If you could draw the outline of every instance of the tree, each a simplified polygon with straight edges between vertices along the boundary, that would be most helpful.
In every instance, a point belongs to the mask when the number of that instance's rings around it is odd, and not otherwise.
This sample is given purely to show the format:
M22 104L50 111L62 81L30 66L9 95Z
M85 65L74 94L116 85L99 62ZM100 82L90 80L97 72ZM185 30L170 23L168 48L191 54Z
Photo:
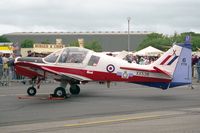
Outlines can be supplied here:
M98 41L93 41L85 44L85 48L90 49L96 52L102 52L102 48Z
M29 39L24 40L21 44L21 47L24 48L33 48L34 41Z
M189 35L190 36L191 36L192 51L194 51L198 50L199 47L200 49L200 34L193 32L183 32L185 33L181 33L177 38L176 42L181 43L183 43L185 41L185 37Z
M49 39L47 39L41 42L43 44L50 44L50 43Z
M0 36L0 42L12 42L4 36Z
M137 50L143 49L144 48L148 46L152 46L164 51L165 51L171 47L173 43L184 43L185 39L186 36L189 35L191 36L192 51L196 51L199 47L200 49L200 34L192 32L187 32L179 34L176 33L172 36L171 37L162 35L163 34L154 33L147 35L147 39L146 37L138 47Z
M146 37L138 47L137 50L140 50L146 47L151 46L152 46L158 49L163 50L165 51L167 47L168 48L170 44L171 46L170 40L169 38L161 34L156 33L152 33L152 34L147 35L147 39Z
M193 39L191 41L192 45L192 50L195 51L199 50L200 46L200 37L195 36L191 38Z
M74 41L70 43L69 46L74 47L79 47L79 45L78 41Z
M96 52L101 52L102 50L102 48L98 41L93 41L89 42L85 42L84 45L85 48L92 50ZM79 45L78 41L73 41L75 42L71 42L69 46L72 46L79 47Z
M148 39L155 39L164 37L164 35L162 34L156 33L152 33L148 35L147 34Z

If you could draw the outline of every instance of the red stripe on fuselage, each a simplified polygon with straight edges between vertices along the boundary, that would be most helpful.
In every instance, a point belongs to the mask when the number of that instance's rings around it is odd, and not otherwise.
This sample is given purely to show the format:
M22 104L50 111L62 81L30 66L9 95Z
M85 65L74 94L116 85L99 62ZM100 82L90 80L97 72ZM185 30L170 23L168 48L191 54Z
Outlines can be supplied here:
M38 76L43 76L34 71L18 66L15 66L15 71L17 74L25 76L31 78Z
M51 66L44 66L42 67L47 67L47 68L52 70L55 71L68 74L72 74L85 77L91 79L95 81L117 81L121 82L119 81L128 82L167 82L167 83L171 81L170 79L164 79L148 77L138 76L129 77L128 79L124 78L123 79L120 75L119 77L116 73L103 72L99 71L93 71L93 74L88 74L87 72L88 70L79 69L71 68L67 68Z
M24 63L18 63L20 64L16 65L16 70L18 74L23 75L29 77L38 76L42 76L35 72L34 69L32 71L22 67L24 64L27 68L28 66L30 67L40 69L45 71L45 67L46 68L50 70L54 71L58 73L62 73L68 75L66 74L71 74L79 76L82 76L90 79L94 81L106 81L131 82L164 82L168 83L172 80L168 79L159 78L151 77L138 76L134 75L135 76L127 78L123 78L115 73L104 72L100 71L93 71L93 73L87 73L88 70L83 69L69 68L60 67L54 66L44 66L46 65L41 66L37 66L36 64ZM148 71L151 72L158 72L155 70L151 70L153 71ZM92 71L91 69L90 71Z
M47 69L52 69L52 70L64 73L69 74L79 75L93 80L96 81L115 81L132 82L169 82L172 80L168 79L164 79L148 77L138 76L129 77L128 79L124 78L123 79L120 75L119 77L116 73L103 72L99 71L93 71L93 74L89 74L88 75L87 70L80 69L68 68L55 67L51 66L46 66L49 68Z

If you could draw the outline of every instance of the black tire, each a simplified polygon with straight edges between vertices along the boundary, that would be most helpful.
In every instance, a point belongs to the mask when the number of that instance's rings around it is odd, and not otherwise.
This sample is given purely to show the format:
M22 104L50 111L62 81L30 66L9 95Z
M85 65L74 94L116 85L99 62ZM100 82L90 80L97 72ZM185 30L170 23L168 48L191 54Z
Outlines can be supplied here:
M30 96L35 96L35 95L37 92L36 88L32 87L29 87L27 90L27 94Z
M75 85L71 85L69 91L70 89L70 93L73 95L78 95L80 92L80 87L78 85L74 84Z
M65 97L66 96L66 92L64 88L62 87L57 87L54 91L54 96L59 97Z

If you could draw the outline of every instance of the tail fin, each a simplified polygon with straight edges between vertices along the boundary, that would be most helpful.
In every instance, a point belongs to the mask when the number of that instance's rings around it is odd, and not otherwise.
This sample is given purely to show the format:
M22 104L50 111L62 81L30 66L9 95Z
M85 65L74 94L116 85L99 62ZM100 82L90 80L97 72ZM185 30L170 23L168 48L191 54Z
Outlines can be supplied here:
M174 87L189 84L191 84L192 80L192 66L191 64L192 54L190 41L190 37L188 35L185 40L185 43L175 45L166 52L156 61L152 64L154 68L155 68L166 73L170 76L171 76L172 80L168 87Z

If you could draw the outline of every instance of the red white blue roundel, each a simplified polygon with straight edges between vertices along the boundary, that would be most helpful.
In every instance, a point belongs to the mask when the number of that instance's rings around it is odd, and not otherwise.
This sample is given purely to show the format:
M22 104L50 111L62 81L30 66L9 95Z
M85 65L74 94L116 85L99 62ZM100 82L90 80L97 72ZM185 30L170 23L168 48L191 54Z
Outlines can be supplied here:
M110 64L106 67L106 70L109 72L113 72L115 69L114 65Z

